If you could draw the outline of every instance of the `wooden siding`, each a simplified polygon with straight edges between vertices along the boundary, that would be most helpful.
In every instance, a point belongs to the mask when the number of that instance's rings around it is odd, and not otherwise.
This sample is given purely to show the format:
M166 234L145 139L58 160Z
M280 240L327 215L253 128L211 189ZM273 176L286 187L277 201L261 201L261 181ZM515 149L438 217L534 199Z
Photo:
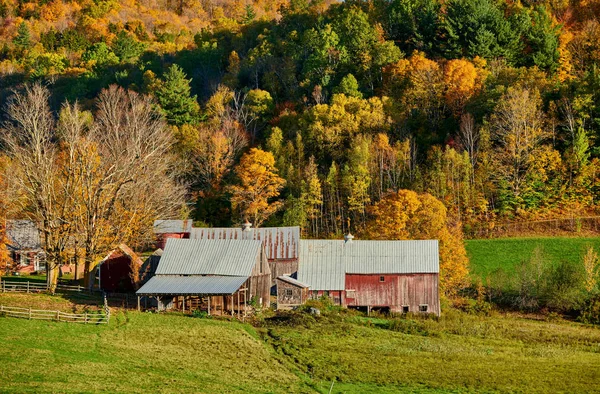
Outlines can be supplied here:
M163 249L164 250L166 243L167 239L171 238L182 239L189 239L190 237L190 233L164 233L158 235L157 240L155 246L157 248Z
M277 309L289 309L294 306L302 305L308 298L308 293L309 289L305 287L298 286L285 281L277 279L276 281L277 287ZM286 295L287 290L291 290L292 295Z
M286 275L288 276L298 271L298 259L272 259L274 260L269 260L269 264L271 272L272 285L276 285L276 278Z
M403 312L403 306L408 306L410 312L419 312L420 305L427 305L427 312L439 315L440 309L438 283L438 274L346 274L346 306L389 307L392 312Z
M323 296L328 296L332 301L336 305L345 305L345 300L344 291L333 291L313 290L309 290L309 299L317 299Z
M102 290L110 292L130 292L135 290L135 285L132 280L133 275L131 264L131 259L129 256L115 253L100 265L100 286Z

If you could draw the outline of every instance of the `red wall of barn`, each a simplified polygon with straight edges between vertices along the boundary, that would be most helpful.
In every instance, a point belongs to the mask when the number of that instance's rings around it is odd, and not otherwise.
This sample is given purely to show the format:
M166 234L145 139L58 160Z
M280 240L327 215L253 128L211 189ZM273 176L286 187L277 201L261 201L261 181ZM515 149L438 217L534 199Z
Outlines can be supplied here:
M170 238L185 239L189 239L190 237L190 233L163 233L165 234L160 234L157 240L156 244L156 248L160 248L164 250L166 243L167 239Z
M112 257L105 261L100 267L100 286L102 290L109 292L129 292L135 290L130 275L131 274L130 259L128 256L122 255L120 256Z
M438 288L438 274L346 274L346 295L345 300L347 306L389 307L394 311L402 311L402 306L409 306L411 312L419 312L419 305L428 304L428 312L438 314L440 310ZM348 290L355 290L355 298L349 298ZM383 277L384 281L379 280Z

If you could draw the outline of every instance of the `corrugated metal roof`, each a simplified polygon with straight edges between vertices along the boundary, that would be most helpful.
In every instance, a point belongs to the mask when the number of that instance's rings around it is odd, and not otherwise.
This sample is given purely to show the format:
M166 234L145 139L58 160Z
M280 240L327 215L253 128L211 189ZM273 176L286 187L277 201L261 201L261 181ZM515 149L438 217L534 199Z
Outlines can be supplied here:
M321 240L301 240L300 247L300 256L298 272L298 280L309 285L312 290L343 290L345 287L345 267L343 255L335 252L337 241Z
M8 239L8 247L13 250L25 250L34 251L41 250L41 244L39 231L36 224L30 220L8 220L6 227L6 235Z
M203 295L223 295L235 293L249 277L229 276L187 276L165 275L155 275L135 293L139 295Z
M264 245L267 258L271 260L280 259L297 259L300 240L300 227L267 227L263 228L252 228L248 231L244 231L240 228L192 228L190 239L247 239L260 240Z
M158 234L171 233L189 233L192 231L192 227L193 221L188 219L189 220L154 220L154 233Z
M310 286L291 277L289 276L283 275L276 278L279 280L281 280L291 284L294 285L305 288L311 287Z
M191 239L181 239L169 238L167 242L156 271L156 275L205 275L250 276L262 247L261 242L252 240L213 240Z
M354 241L347 243L341 240L302 240L300 250L300 261L298 273L298 280L307 284L314 290L340 290L344 289L345 274L398 274L421 273L439 273L439 253L437 240L383 241Z

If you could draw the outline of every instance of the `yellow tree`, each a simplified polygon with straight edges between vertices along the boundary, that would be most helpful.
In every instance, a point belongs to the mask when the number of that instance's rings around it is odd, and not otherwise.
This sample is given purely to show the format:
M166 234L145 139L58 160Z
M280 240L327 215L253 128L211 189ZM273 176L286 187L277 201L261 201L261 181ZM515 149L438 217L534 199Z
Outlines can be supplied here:
M235 170L237 176L241 184L229 186L229 190L232 194L231 201L233 209L238 210L244 218L251 221L253 225L257 227L282 206L282 201L271 201L278 196L286 181L278 175L273 154L253 147L250 151L241 158L240 163Z
M450 225L446 213L446 209L442 203L434 197L427 193L419 194L409 190L401 190L389 194L371 208L370 213L372 217L366 226L365 237L372 239L399 240L414 239L439 239L440 257L440 287L443 293L449 297L455 296L459 290L468 285L468 260L460 230Z
M455 114L460 114L466 103L479 89L481 85L481 79L474 64L467 60L461 59L455 59L447 62L444 68L444 81L446 89L445 96L446 102Z

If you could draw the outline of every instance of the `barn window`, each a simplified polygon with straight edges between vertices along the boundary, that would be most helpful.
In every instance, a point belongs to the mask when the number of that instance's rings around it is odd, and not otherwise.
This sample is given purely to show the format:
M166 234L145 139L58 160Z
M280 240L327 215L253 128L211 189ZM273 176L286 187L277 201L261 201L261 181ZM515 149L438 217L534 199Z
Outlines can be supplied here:
M352 299L356 298L356 291L354 290L346 290L346 297L348 298L352 298Z
M423 304L419 305L419 311L422 312L427 312L428 310L428 305L426 304Z
M408 305L404 305L403 307L402 305L402 312L404 313L408 313L409 311L409 307Z
M380 276L379 280L380 282L384 282L385 281L385 277L384 276Z
M294 294L293 293L292 289L285 289L285 295L286 297L290 297Z

